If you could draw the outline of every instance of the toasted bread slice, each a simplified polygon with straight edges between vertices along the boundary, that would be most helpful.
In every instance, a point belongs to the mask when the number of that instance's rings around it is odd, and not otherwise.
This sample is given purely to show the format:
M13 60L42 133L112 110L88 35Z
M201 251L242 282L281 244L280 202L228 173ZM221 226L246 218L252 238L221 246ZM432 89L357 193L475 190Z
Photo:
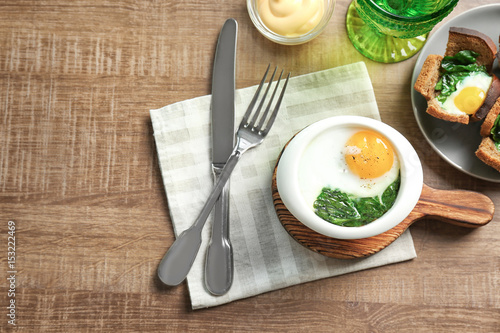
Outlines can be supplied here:
M492 82L486 96L485 100L481 106L471 117L473 121L478 121L484 119L488 114L497 100L500 96L500 79L496 75L492 74Z
M451 114L442 109L436 98L438 94L435 89L434 89L439 79L439 74L441 63L443 56L439 55L434 55L430 54L425 60L420 73L415 83L414 88L417 91L427 100L427 108L426 112L434 117L453 122L468 124L469 120L469 116L465 114Z
M497 99L481 126L480 133L481 136L485 137L489 137L491 132L491 130L497 118L500 113L500 99Z
M500 96L500 81L496 75L491 74L494 61L500 56L500 52L497 52L497 48L493 40L488 36L478 31L465 28L451 27L449 33L449 40L445 54L445 56L451 56L465 49L470 49L480 53L476 61L478 64L485 65L488 72L492 75L493 79L489 90L483 104L471 117L471 121L478 121L484 119L496 101Z
M452 113L442 109L436 98L440 92L435 90L436 83L440 80L440 67L443 56L437 55L429 55L425 61L413 88L417 91L427 100L428 106L426 112L433 116L447 121L467 124L471 121L477 121L483 119L486 115L494 102L500 95L500 82L496 82L495 85L491 84L484 103L473 115ZM476 63L485 66L490 74L492 69L493 63L497 54L497 49L495 43L486 35L480 32L474 30L463 28L451 27L449 31L449 36L445 56L452 56L463 50L470 50L479 53Z
M414 88L416 90L424 97L428 100L435 98L436 94L435 87L439 79L439 72L443 56L431 54L426 59L419 74L415 83Z
M485 163L500 171L500 152L496 147L492 139L490 134L496 120L500 113L500 99L498 99L493 106L481 126L480 133L483 138L480 145L475 153L478 158Z
M492 68L497 52L497 48L495 42L488 36L478 31L466 28L450 27L449 32L449 36L445 54L444 56L452 56L463 50L471 50L479 53L477 60L477 64L485 65L489 73L491 73Z
M483 137L483 138L479 147L475 153L478 158L485 163L500 172L500 153L497 149L495 145L493 140L489 137Z

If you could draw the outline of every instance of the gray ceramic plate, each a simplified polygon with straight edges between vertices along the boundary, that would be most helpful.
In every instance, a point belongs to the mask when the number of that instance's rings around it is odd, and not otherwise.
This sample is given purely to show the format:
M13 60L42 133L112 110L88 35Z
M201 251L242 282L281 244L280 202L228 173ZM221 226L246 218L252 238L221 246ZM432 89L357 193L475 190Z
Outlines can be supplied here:
M412 88L426 58L430 54L444 54L448 37L449 28L453 26L473 29L481 32L491 37L498 47L500 31L500 4L493 4L474 8L455 17L444 24L432 34L418 56L412 77L411 92L412 107L418 124L424 136L435 151L445 160L453 166L467 174L487 181L500 182L500 173L482 162L475 156L475 152L479 145L481 140L479 133L481 122L465 125L448 122L432 117L425 112L427 104L425 99ZM500 77L500 71L496 60L494 73Z

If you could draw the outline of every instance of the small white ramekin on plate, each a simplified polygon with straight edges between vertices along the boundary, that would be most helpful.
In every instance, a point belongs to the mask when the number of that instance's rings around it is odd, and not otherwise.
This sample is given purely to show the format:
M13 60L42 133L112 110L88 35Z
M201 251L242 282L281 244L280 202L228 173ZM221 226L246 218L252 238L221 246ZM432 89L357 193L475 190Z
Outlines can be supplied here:
M420 160L415 150L406 138L393 128L386 124L370 118L358 116L334 116L312 124L301 131L293 137L283 151L278 163L276 174L277 189L285 206L296 219L311 229L323 235L339 239L361 239L378 235L391 229L403 221L411 212L419 200L423 184L423 173ZM401 180L400 186L395 203L385 214L371 223L358 227L348 227L336 225L324 220L315 214L313 208L308 205L302 195L299 183L299 165L304 151L313 140L326 131L333 131L342 127L355 127L361 130L368 129L381 134L391 143L399 160Z

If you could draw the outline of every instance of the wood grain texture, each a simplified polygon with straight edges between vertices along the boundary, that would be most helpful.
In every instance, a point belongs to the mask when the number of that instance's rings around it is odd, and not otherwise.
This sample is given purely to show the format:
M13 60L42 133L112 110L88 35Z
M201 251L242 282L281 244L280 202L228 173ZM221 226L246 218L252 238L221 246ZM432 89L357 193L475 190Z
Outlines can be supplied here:
M499 185L475 179L449 166L429 146L417 126L410 103L410 80L416 58L394 65L377 64L362 57L351 45L345 33L345 15L350 1L338 0L331 22L319 37L307 44L291 47L275 44L262 37L251 24L244 1L200 0L175 1L143 0L38 0L5 0L0 2L0 213L1 254L0 261L0 331L39 332L180 332L294 331L334 332L500 332L500 219L496 214L488 225L477 229L460 228L426 218L410 227L418 257L411 261L295 286L210 309L191 311L186 285L168 289L156 280L156 267L174 238L166 196L158 166L149 110L209 93L213 58L218 32L226 18L233 17L239 22L236 86L241 88L256 84L269 61L299 75L364 60L372 81L382 120L404 134L417 150L424 166L424 182L433 188L478 191L500 204ZM7 324L7 220L16 221L16 282L17 326L15 330ZM469 9L494 0L460 1L451 17Z

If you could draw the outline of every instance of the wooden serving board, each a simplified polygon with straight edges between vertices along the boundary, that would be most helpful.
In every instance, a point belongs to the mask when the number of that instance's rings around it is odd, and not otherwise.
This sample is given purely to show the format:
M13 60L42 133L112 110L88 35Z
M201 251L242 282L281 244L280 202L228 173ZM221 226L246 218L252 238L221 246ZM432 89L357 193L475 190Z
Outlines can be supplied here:
M272 191L273 203L278 217L281 223L290 236L302 245L311 250L329 257L341 259L350 259L366 257L376 253L385 248L399 237L413 223L425 217L438 219L442 221L464 227L475 228L485 225L492 220L494 212L494 205L490 198L477 192L461 190L440 190L434 189L424 184L420 198L416 205L406 219L393 228L379 235L367 238L350 240L338 239L322 235L306 226L296 219L288 210L282 201L276 183L276 176L277 162L272 179Z

